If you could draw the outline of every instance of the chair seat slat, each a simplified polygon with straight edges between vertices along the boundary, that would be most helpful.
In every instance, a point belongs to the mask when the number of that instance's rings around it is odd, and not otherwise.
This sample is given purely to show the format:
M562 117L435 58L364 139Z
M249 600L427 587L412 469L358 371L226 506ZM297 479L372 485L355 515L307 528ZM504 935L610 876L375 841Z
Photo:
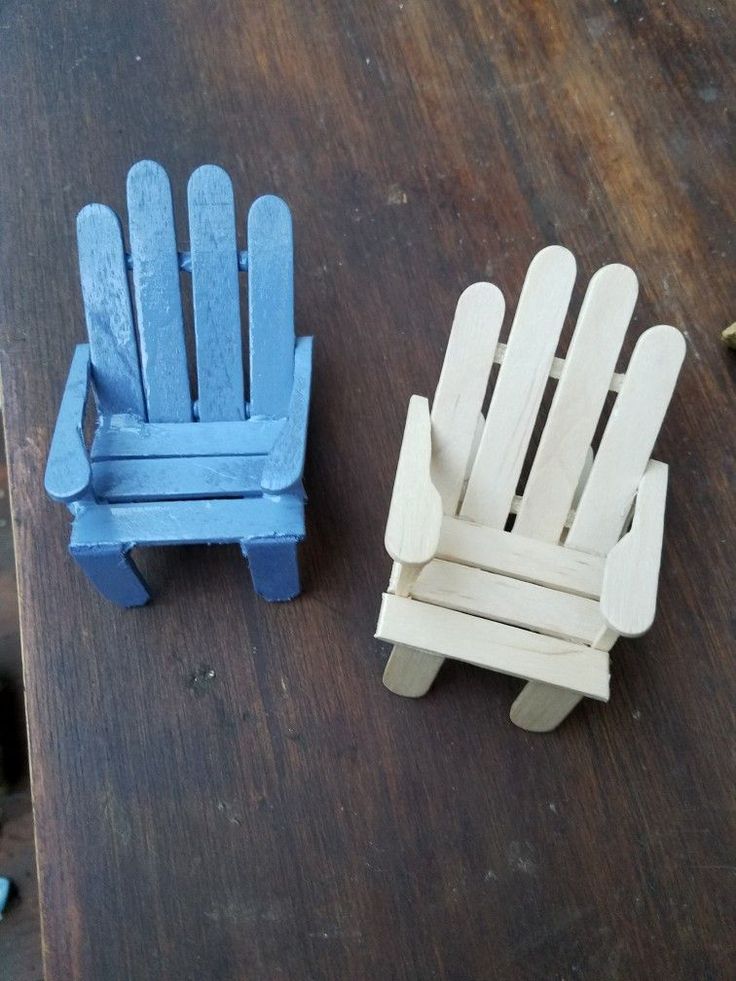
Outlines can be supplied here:
M543 542L539 542L501 530L488 528L460 518L444 517L436 557L514 577L518 579L592 598L600 597L604 566L600 557Z
M607 700L609 696L609 654L585 646L410 599L384 593L376 634L377 639L418 649L442 657L457 658L472 664L524 679L533 679L560 686L600 700Z
M566 546L598 554L607 554L621 535L640 481L648 463L674 389L685 354L685 342L682 333L671 326L659 325L644 332L637 342L628 367L625 380L610 417L566 540Z
M210 499L260 495L265 456L203 456L189 459L174 458L105 460L92 463L92 482L96 499L112 503L174 499Z
M507 347L492 396L483 433L460 511L462 515L491 527L502 528L508 516L569 303L575 277L575 261L570 251L558 246L550 246L539 253L530 264L518 304Z
M604 403L622 344L635 305L638 289L636 276L627 266L613 264L602 268L592 277L581 308L577 323L524 491L520 509L514 525L514 533L546 542L559 541Z
M242 347L239 308L238 261L236 244L233 188L229 177L220 167L205 165L194 171L188 185L189 226L191 242L192 283L195 329L198 393L198 416L201 421L242 420L245 414Z
M605 625L598 601L510 577L455 563L436 559L425 566L410 591L410 595L418 600L539 632L543 634L589 645L599 636Z
M145 420L146 415L135 330L130 298L121 228L117 215L109 207L91 203L82 209L77 218L77 234L81 285L90 350L90 356L95 393L101 410L104 414L127 412Z
M126 544L153 545L170 545L206 543L235 543L252 539L304 538L304 501L293 496L283 496L276 499L263 497L236 499L153 502L95 505L84 508L78 513L72 527L71 547Z
M250 359L250 406L252 415L278 418L288 414L293 379L294 355L293 245L291 214L285 202L272 194L255 199L249 211L247 228Z
M467 287L458 302L445 356L431 411L432 433L432 482L441 495L444 514L456 514L465 478L504 313L505 305L500 290L491 284L480 282Z
M192 416L179 281L179 267L170 184L164 168L149 160L136 163L128 173L127 196L132 264L142 378L149 422L171 422L190 421Z
M128 415L112 416L97 430L91 450L92 460L124 458L162 458L266 454L272 449L285 424L285 420L270 420L250 419L241 422L191 423L143 423Z

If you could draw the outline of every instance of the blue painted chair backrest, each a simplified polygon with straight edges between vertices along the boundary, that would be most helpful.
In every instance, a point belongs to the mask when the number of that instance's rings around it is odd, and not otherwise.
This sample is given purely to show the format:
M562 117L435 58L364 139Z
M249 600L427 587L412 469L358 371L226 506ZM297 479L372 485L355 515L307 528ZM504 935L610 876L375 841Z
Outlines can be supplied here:
M247 225L247 255L238 255L233 190L229 176L219 167L207 165L196 169L188 184L190 253L177 251L170 182L162 166L145 160L131 167L126 184L131 256L126 256L119 217L108 207L90 203L78 214L77 227L81 283L90 348L93 382L101 414L129 413L149 422L192 421L193 409L189 383L180 286L180 269L192 272L197 388L196 418L205 422L242 420L246 413L244 389L238 271L245 265L248 275L250 394L248 413L251 417L285 418L292 389L294 360L293 287L293 251L291 217L286 203L274 196L259 197L250 208ZM132 268L135 317L128 280L128 268Z

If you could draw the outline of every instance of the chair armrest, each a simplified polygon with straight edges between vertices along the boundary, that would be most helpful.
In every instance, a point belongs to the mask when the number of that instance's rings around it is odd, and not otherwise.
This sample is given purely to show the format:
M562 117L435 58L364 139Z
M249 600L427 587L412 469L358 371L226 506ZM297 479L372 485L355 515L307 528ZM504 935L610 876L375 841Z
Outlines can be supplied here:
M646 632L652 624L655 614L663 534L665 505L668 479L668 468L666 464L651 459L639 485L631 528L610 551L605 562L600 606L603 616L609 627L624 636L638 636Z
M430 479L431 447L431 423L427 398L412 396L409 405L390 506L385 536L385 548L394 561L403 565L422 566L433 558L438 548L442 518L442 499Z
M281 432L265 463L261 483L264 492L277 494L285 491L299 481L302 475L305 457L311 381L313 338L309 337L301 337L296 340L295 349L293 383L288 416Z
M75 349L50 447L45 476L45 488L50 497L68 504L84 496L89 489L91 482L91 469L84 441L83 425L90 375L90 363L89 344L80 344Z

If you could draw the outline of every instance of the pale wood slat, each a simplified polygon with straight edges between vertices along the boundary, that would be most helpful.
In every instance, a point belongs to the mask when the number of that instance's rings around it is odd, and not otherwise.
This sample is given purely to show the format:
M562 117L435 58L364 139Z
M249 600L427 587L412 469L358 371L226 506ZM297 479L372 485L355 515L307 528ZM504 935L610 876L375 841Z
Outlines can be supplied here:
M660 567L668 476L667 464L651 460L639 484L631 530L614 547L606 558L601 599L602 614L613 629L624 636L639 636L648 630L654 620Z
M401 446L385 535L385 547L391 558L404 565L420 566L432 558L436 550L442 515L440 496L430 480L431 438L431 425L427 400L419 396L412 396L409 403L404 433Z
M466 478L475 436L505 309L503 297L499 290L490 283L478 282L466 288L459 298L444 360L432 407L432 481L441 494L444 514L455 514Z
M627 370L625 380L605 430L588 480L584 489L565 543L567 547L604 555L611 549L620 536L664 418L685 354L684 336L672 326L658 325L644 332L637 343Z
M77 234L81 285L89 343L93 382L98 404L103 414L128 412L142 419L147 418L141 380L137 343L129 291L121 228L117 215L108 207L92 203L82 209L77 218Z
M598 601L453 562L434 560L424 567L410 591L410 595L418 600L583 644L591 644L605 626Z
M570 689L592 698L607 700L609 696L609 654L580 645L402 597L384 594L376 634L377 639L417 649L442 657L456 658L486 668L517 677L538 680Z
M242 347L239 306L238 262L235 231L235 212L232 186L229 176L219 167L208 165L194 171L188 183L188 201L198 388L198 418L202 421L242 420L245 415Z
M179 280L179 270L171 191L166 171L154 161L146 160L135 164L129 171L127 181L127 199L130 241L142 379L149 422L170 422L191 421L192 415Z
M439 558L515 577L522 580L592 598L600 597L604 565L601 557L552 544L532 540L501 530L488 528L461 518L444 517L437 554Z
M625 265L613 264L602 268L592 277L585 296L561 374L526 484L520 509L514 525L514 532L538 540L557 543L563 530L609 388L610 383L637 297L638 285L634 272Z
M288 415L294 370L293 238L291 214L285 202L276 196L266 195L255 200L249 211L247 227L249 327L250 343L250 415L278 418Z
M506 352L493 393L483 433L460 511L462 515L491 527L502 528L508 516L568 306L575 278L575 259L569 251L559 246L550 246L536 255L529 267L519 301Z

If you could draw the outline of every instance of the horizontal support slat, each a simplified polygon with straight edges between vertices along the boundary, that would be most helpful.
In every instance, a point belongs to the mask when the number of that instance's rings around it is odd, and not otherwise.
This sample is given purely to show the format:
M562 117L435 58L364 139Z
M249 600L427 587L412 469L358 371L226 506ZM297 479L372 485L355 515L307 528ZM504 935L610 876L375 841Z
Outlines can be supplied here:
M191 273L192 268L191 257L191 252L187 250L177 252L177 258L179 269L185 272ZM246 271L248 267L248 255L246 250L238 251L238 265L239 271ZM134 266L134 256L129 253L125 253L126 267L132 270Z
M509 624L578 643L592 644L606 626L597 601L546 587L451 562L434 560L425 567L411 589L411 596L418 600Z
M520 678L541 681L577 692L588 697L606 701L609 696L609 658L607 653L517 628L405 598L384 594L379 619L376 638L395 644L402 644L440 656L456 659Z
M175 499L210 499L261 494L261 477L266 456L216 456L210 457L140 459L125 459L97 461L92 464L93 486L96 497L113 503Z
M597 599L601 594L604 560L600 557L544 542L540 542L507 532L486 527L461 518L444 516L437 557L560 590Z
M564 358L554 357L549 373L549 377L555 379L560 379L565 362ZM609 386L609 391L615 392L619 392L623 383L625 377L625 373L614 373ZM507 347L506 343L498 343L494 356L494 363L502 365Z
M249 419L244 421L173 423L144 423L132 416L116 415L104 421L96 433L91 452L92 460L144 457L168 458L175 457L260 455L269 453L285 423L285 419Z
M230 500L153 502L138 504L86 505L77 513L72 529L71 546L131 545L140 544L151 545L241 542L256 538L289 537L300 539L304 537L303 501L295 496L283 496L279 498L251 498Z

